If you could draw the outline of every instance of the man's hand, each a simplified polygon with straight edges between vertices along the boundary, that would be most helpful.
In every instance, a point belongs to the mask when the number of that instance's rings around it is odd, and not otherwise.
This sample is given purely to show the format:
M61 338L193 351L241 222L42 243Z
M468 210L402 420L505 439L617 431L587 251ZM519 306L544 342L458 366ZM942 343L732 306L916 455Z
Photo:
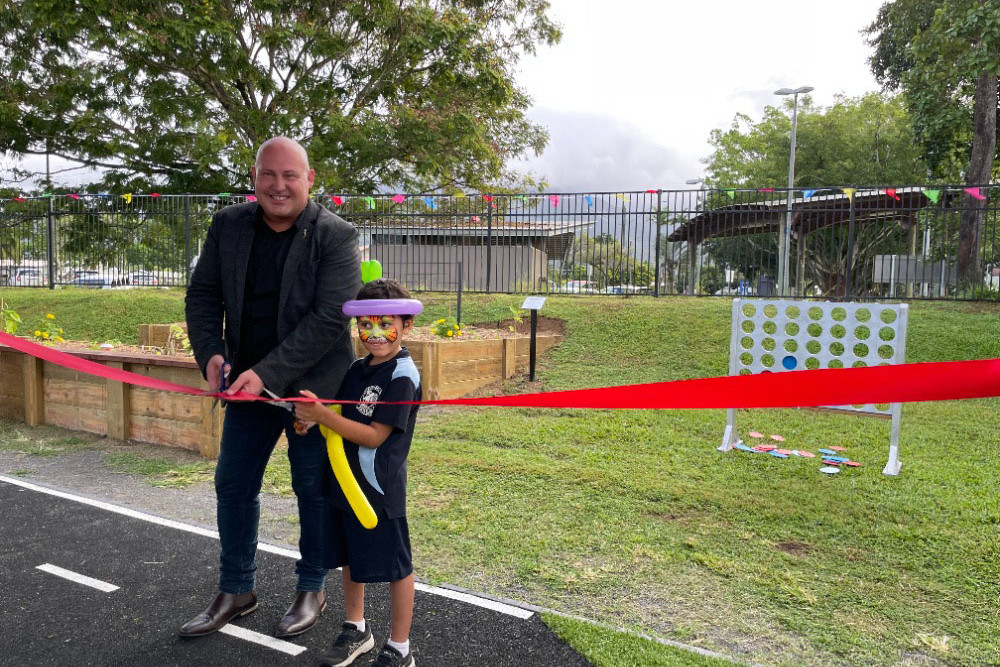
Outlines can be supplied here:
M206 372L208 384L211 391L217 392L223 389L222 380L224 376L228 376L231 370L231 365L227 363L222 355L215 355L210 358L206 367Z
M264 388L264 384L260 377L251 369L240 374L225 393L232 395L238 392L244 392L257 395L261 394Z

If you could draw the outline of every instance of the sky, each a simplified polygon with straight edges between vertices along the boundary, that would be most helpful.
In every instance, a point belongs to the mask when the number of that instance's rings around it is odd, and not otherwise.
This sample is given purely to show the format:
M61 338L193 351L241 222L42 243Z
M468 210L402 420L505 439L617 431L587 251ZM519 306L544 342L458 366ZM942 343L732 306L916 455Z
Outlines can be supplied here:
M836 93L854 96L879 89L866 64L871 51L860 31L872 21L884 0L841 0L835 3L812 0L697 0L691 3L666 0L551 0L550 16L563 27L563 38L556 46L540 46L537 54L521 59L517 81L534 100L528 117L547 128L551 140L542 155L512 164L515 169L545 177L549 192L605 191L683 188L685 180L703 176L702 160L712 151L708 141L711 129L728 127L738 112L759 120L766 105L781 104L772 91L782 87L814 86L813 100L820 105L832 104ZM54 181L69 185L94 179L85 169L57 175ZM25 160L32 169L44 170L44 158ZM55 160L52 170L74 165Z
M564 30L561 42L522 59L517 81L534 100L528 117L547 128L551 138L543 155L515 163L515 168L546 177L551 192L636 190L682 188L686 179L702 178L711 129L729 127L738 112L760 120L765 106L782 103L772 91L784 87L814 86L813 99L818 105L831 105L836 94L855 96L879 89L866 63L871 51L860 31L872 22L884 0L841 0L835 3L812 0L698 0L692 3L657 0L551 0L550 15Z

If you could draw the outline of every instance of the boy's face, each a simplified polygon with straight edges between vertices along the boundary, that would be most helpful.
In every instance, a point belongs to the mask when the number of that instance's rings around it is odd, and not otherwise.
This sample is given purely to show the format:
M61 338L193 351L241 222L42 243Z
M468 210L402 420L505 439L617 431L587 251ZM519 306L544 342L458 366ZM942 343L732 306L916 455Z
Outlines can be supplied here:
M358 316L357 321L359 337L373 357L371 363L375 365L393 358L400 349L404 335L409 332L412 327L412 319L404 320L402 316L372 315L370 316Z

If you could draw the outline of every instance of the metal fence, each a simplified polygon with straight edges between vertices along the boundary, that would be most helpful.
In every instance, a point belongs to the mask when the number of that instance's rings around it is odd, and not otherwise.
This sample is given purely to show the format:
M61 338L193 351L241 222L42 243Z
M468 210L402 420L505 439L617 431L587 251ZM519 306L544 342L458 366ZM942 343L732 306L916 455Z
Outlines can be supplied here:
M783 189L674 190L542 194L408 195L316 195L316 201L354 224L359 231L363 257L381 261L385 276L399 279L415 291L455 291L516 293L795 296L799 297L1000 300L1000 227L995 187L938 186L842 187L790 192ZM47 287L64 286L120 287L185 286L213 214L222 207L246 201L246 195L77 195L0 200L0 285Z

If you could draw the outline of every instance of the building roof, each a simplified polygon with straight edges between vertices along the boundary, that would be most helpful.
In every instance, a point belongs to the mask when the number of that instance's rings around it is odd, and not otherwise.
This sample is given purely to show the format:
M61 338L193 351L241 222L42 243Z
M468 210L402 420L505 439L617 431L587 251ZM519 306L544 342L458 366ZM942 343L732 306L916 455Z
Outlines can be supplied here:
M925 187L895 188L895 197L883 189L859 189L851 196L842 192L808 197L740 203L716 208L698 214L676 227L667 238L668 242L689 241L699 243L707 239L757 234L778 231L781 223L787 218L789 205L792 213L791 231L794 236L803 236L829 226L848 223L853 209L856 224L889 219L901 219L903 225L909 225L918 210L935 204L924 194ZM941 191L939 202L943 203L957 193Z

